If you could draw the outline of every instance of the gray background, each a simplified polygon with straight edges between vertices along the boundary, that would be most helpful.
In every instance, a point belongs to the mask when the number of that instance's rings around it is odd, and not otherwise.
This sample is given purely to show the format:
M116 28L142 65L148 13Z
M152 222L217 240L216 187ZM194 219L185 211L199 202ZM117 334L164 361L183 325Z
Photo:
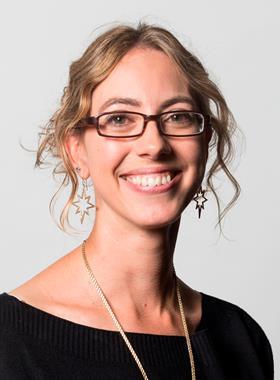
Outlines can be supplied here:
M96 27L105 24L122 21L136 22L141 20L158 23L174 32L189 49L198 55L222 90L236 118L246 137L246 144L238 142L238 158L232 169L242 188L242 195L237 205L227 215L224 225L224 232L228 239L222 237L218 240L218 229L214 229L216 210L215 198L210 195L201 219L197 218L194 201L184 213L175 258L177 273L194 288L235 303L244 308L262 326L271 342L275 356L276 379L280 379L279 362L279 318L280 314L278 298L279 278L279 93L279 9L276 1L177 1L120 1L114 2L72 1L10 1L1 1L0 12L0 34L1 58L0 62L1 140L0 158L1 170L1 240L0 291L10 291L37 273L78 244L86 235L90 225L78 236L69 236L57 229L48 212L48 202L57 185L52 180L50 170L33 171L34 156L20 148L19 142L30 148L36 148L38 127L44 124L57 106L66 81L69 63L78 57L97 34ZM219 176L219 189L225 203L232 195L232 188L224 178Z

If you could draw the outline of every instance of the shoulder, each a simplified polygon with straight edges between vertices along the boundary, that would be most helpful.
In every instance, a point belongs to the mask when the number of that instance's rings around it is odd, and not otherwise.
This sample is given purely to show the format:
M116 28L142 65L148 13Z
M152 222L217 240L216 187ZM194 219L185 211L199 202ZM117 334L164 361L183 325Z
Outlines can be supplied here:
M23 316L20 309L19 304L21 304L18 299L12 296L5 292L0 294L0 337L2 338L3 334L6 335L6 339L10 335L11 338L14 338L14 333L17 327L21 324ZM3 344L4 339L0 339L0 343L1 341Z
M259 324L249 313L239 306L233 303L221 299L214 296L202 293L203 297L204 317L204 322L212 333L213 338L223 347L229 347L245 357L253 357L262 362L265 373L270 374L267 378L273 378L273 355L270 343L263 329Z
M261 327L256 321L249 313L239 306L235 304L208 294L202 293L204 301L205 311L207 314L207 318L210 323L219 320L222 322L226 322L229 327L236 328L243 326L249 331L262 337L266 337L265 333Z
M0 365L0 372L4 379L27 379L22 362L22 358L21 353L24 352L24 349L20 333L18 332L16 327L19 317L16 312L14 315L15 308L13 306L13 301L12 297L9 297L6 293L0 294Z

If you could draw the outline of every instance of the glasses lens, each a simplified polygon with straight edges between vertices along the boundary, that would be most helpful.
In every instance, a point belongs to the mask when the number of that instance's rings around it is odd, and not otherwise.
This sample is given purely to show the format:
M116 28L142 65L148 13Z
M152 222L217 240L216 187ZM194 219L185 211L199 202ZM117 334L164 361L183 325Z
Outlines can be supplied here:
M198 134L202 132L204 127L204 118L202 114L194 112L188 111L179 111L167 113L162 116L161 123L164 133L167 134L179 136L185 136Z
M99 128L101 133L105 136L120 137L133 136L142 133L143 123L143 117L140 115L132 113L121 112L115 113L105 114L99 117Z

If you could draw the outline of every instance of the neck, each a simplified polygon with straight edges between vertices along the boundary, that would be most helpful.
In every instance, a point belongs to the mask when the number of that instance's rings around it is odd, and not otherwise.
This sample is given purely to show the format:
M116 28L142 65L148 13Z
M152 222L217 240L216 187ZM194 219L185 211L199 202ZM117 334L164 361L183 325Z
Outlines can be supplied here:
M104 228L107 224L102 222L97 219L85 247L88 260L95 277L110 303L117 309L129 311L131 318L140 319L152 311L155 318L166 311L174 310L176 304L174 275L173 268L173 256L180 219L171 225L157 230L145 230L137 228L126 229L123 224L108 224L110 227Z

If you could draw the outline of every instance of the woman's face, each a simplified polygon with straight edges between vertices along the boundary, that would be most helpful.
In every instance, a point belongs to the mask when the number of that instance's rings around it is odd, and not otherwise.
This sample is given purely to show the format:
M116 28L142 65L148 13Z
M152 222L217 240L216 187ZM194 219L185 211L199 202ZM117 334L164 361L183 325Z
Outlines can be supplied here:
M88 128L85 132L84 137L80 144L83 172L92 178L96 196L97 218L102 216L108 219L127 221L136 225L149 228L161 227L175 221L193 197L203 177L207 158L208 144L207 135L187 137L167 137L160 134L155 121L150 121L143 135L136 138L116 139L99 136L95 128ZM103 112L118 111L131 111L140 112L148 115L160 113L166 111L196 109L189 92L187 79L178 71L175 65L164 53L152 49L134 48L122 59L111 73L93 92L92 99L91 115L96 116ZM144 186L148 184L167 182L171 179L169 183L158 186ZM185 100L173 100L179 97L185 97ZM172 98L174 103L166 104ZM108 103L111 98L115 100Z

